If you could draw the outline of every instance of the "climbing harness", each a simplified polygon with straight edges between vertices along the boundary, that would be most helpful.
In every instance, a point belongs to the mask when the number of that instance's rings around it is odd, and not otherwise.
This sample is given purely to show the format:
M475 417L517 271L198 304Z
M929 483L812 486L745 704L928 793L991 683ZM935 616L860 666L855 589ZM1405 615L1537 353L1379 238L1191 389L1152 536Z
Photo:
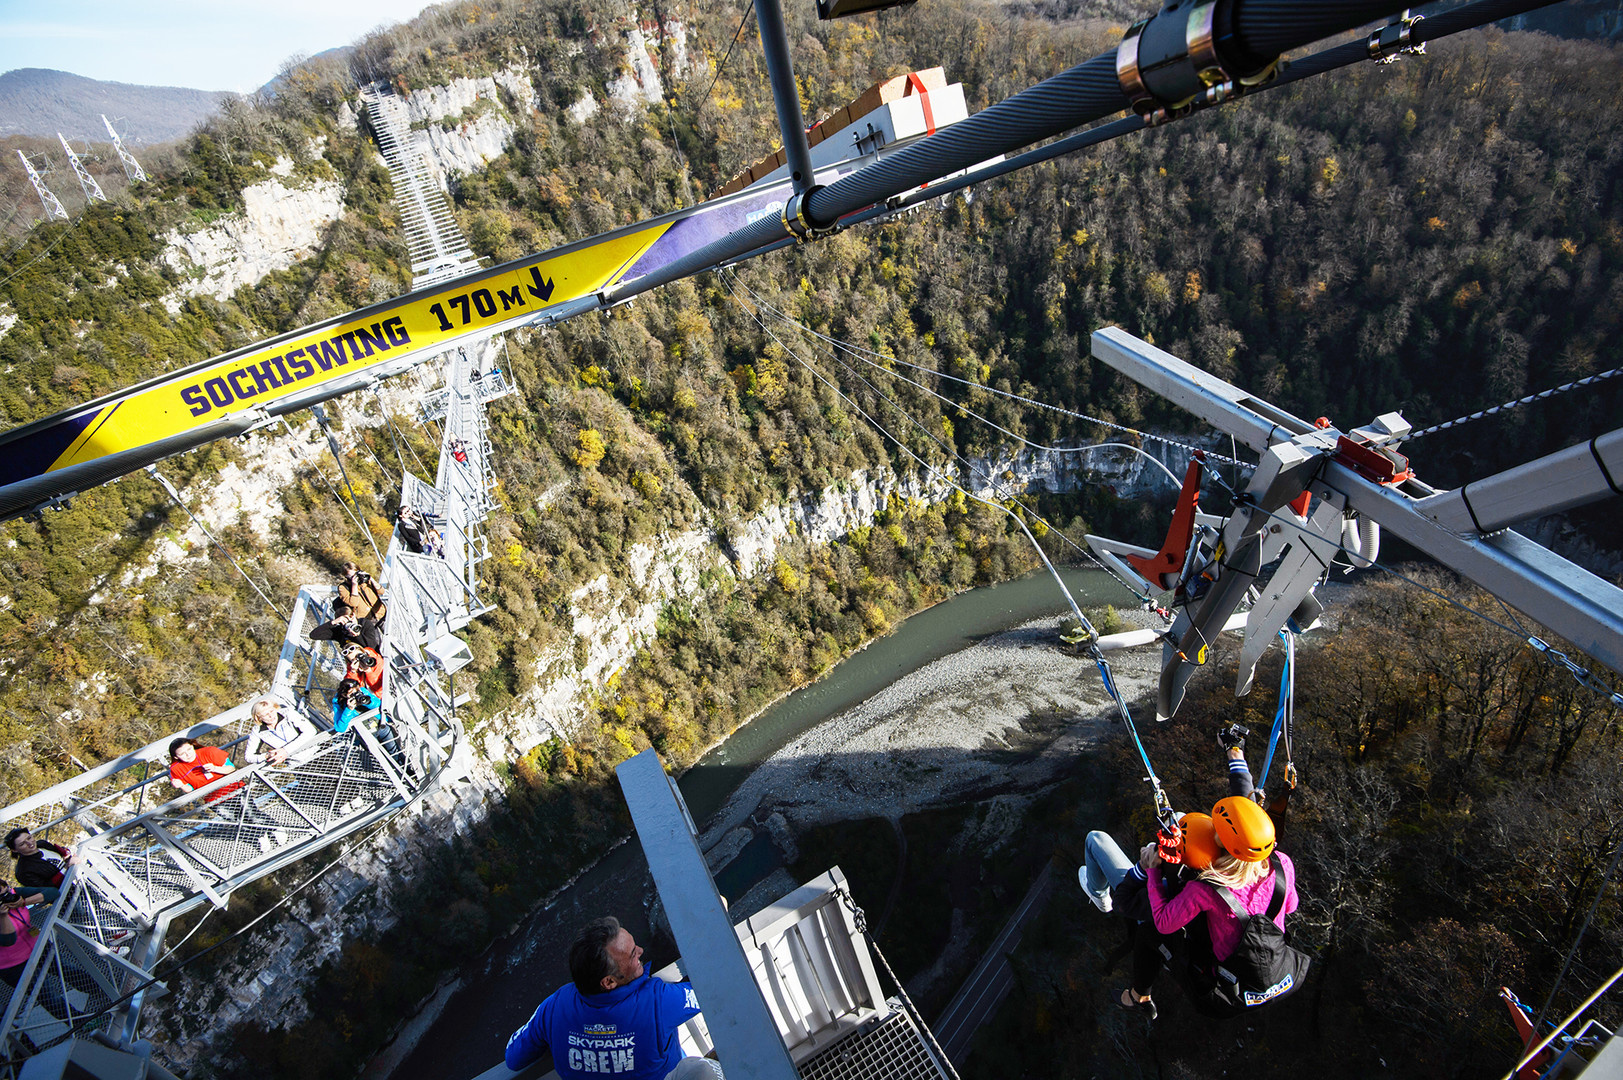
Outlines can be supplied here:
M960 1080L950 1061L906 992L901 980L897 977L876 942L869 929L864 909L855 904L854 900L845 889L837 887L834 891L851 915L854 927L862 934L869 947L896 988L899 998L918 1029L927 1039L938 1061L947 1072L951 1080Z
M1137 729L1126 701L1116 684L1109 664L1096 642L1089 647L1090 656L1096 664L1107 693L1112 698L1133 741L1147 772L1145 779L1151 785L1153 803L1160 828L1157 839L1158 848L1163 861L1176 865L1181 862L1182 832L1175 813L1160 781Z

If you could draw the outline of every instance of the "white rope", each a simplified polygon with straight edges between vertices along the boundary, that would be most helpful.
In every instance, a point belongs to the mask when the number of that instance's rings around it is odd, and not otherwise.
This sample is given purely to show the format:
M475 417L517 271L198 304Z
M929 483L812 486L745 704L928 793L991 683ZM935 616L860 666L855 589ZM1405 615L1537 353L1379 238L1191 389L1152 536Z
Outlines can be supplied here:
M1089 549L1078 544L1063 531L1054 526L1035 510L1030 507L950 446L945 445L930 432L926 426L839 358L837 353L841 343L829 338L823 339L836 347L832 358L854 377L861 382L922 431L929 440L952 459L957 461L969 472L980 478L991 489L1020 506L1057 535L1061 541L1105 572L1135 596L1141 603L1152 605L1155 598L1136 589L1111 568L1096 557ZM1164 471L1181 487L1181 482L1161 463L1138 448L1126 444L1112 443L1073 448L1054 448L1032 443L966 408L966 413L1026 444L1042 450L1085 451L1102 449L1106 447L1127 449L1141 454ZM888 374L901 379L956 407L961 407L950 399L905 377L864 360ZM747 291L761 306L771 308L735 273L736 283ZM800 329L806 329L793 320L785 318L785 322ZM768 333L772 334L756 314L757 323ZM774 340L787 350L777 335L772 335ZM729 289L733 288L733 283L728 281Z
M761 318L759 313L746 307L763 331L819 381L830 388L836 395L892 442L906 455L930 473L939 477L952 488L966 497L1005 513L1021 528L1059 587L1074 615L1091 637L1097 633L1081 610L1065 583L1020 516L1000 503L978 496L959 485L937 467L926 461L864 410L835 384L780 339Z
M840 346L941 378L1012 400L1049 410L1114 430L1191 452L1203 452L1209 459L1247 469L1255 469L1253 464L1162 436L1156 435L1086 414L961 378L878 352L838 341L807 326L761 299L760 304L779 317L809 334L833 345Z
M1000 425L963 404L917 381L866 358L862 350L831 338L824 338L837 350L843 350L866 365L917 388L1031 449L1054 453L1084 453L1106 449L1124 449L1140 455L1161 470L1180 491L1183 483L1164 463L1139 447L1127 443L1109 442L1070 447L1045 445L1034 441ZM740 278L739 283L761 305L770 308L749 285ZM791 319L784 317L784 321L803 330L808 329ZM1195 451L1209 457L1222 457L1202 451Z
M190 518L210 542L224 554L243 578L259 596L263 602L286 622L291 617L281 609L249 575L231 551L213 535L200 519L191 510L168 480L157 471L156 466L147 466L147 472L163 487L173 500Z

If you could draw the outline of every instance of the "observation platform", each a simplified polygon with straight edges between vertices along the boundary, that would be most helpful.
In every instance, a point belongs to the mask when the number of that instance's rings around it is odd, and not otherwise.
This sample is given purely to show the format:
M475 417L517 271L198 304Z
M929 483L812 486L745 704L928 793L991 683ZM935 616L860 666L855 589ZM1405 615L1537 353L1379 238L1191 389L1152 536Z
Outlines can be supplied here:
M753 989L767 1008L800 1080L933 1080L947 1077L920 1029L898 999L884 997L866 942L853 917L846 878L837 866L731 928L738 945L749 959ZM717 1049L704 1013L680 1027L678 1037L686 1056L706 1056ZM500 1065L479 1075L478 1080L556 1080L557 1074L536 1066L518 1073ZM680 959L653 974L672 982L689 979ZM765 1075L722 1060L727 1076Z
M472 379L479 361L493 362L496 343L449 352L438 469L433 484L407 473L399 495L443 536L443 556L411 553L396 531L377 576L390 610L384 625L382 707L355 718L342 733L333 732L331 698L346 669L337 644L308 636L332 615L335 585L307 585L298 591L270 686L231 708L1 810L0 830L20 826L77 854L55 902L32 909L39 938L15 989L0 983L0 1077L18 1076L19 1063L55 1045L63 1062L88 1038L126 1048L136 1044L140 1007L165 989L153 976L171 920L203 904L225 907L233 890L386 820L436 789L467 775L469 759L456 713L455 672L472 660L466 645L453 634L490 608L479 596L478 566L488 555L483 520L497 504L483 405L512 391L498 372ZM245 763L253 703L268 698L308 723L317 734L284 765ZM223 749L239 767L201 788L177 796L168 776L169 744L179 737L204 740Z
M669 981L690 981L704 1010L678 1030L685 1056L706 1056L714 1052L730 1080L946 1080L956 1076L946 1056L899 986L895 997L886 998L877 976L863 913L852 901L846 878L837 866L732 926L704 859L685 802L651 749L623 763L616 769L662 904L683 958L654 974ZM516 1073L502 1064L479 1075L476 1080L509 1080L547 1076L538 1065Z

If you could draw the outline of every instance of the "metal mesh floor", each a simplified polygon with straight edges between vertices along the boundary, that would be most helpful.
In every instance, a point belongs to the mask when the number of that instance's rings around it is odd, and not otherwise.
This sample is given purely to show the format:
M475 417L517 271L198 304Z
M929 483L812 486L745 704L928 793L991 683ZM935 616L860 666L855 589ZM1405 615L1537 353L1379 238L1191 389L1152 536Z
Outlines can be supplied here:
M801 1064L798 1069L802 1080L946 1080L906 1013L898 1010L875 1025L856 1032Z

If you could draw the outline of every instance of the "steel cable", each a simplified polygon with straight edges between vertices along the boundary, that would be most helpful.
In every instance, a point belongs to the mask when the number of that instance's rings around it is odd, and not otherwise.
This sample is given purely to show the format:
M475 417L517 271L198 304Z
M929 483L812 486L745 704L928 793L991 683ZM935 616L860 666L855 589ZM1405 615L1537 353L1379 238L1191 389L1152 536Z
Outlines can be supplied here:
M806 213L816 227L828 227L845 215L993 156L1015 150L1126 109L1130 105L1117 77L1114 48L938 132L898 153L807 195ZM1229 34L1218 37L1241 68L1262 66L1284 52L1401 11L1405 6L1384 0L1326 0L1308 5L1290 0L1249 0L1245 3L1221 5L1234 22Z
M1081 626L1093 637L1096 633L1046 553L1021 517L1002 504L975 494L956 483L936 466L922 458L882 424L875 419L837 385L797 352L781 341L765 323L759 314L745 306L764 332L818 381L829 387L838 398L843 401L909 458L930 474L938 475L949 486L967 498L996 509L1005 514L1019 526L1053 578Z
M1413 432L1404 438L1404 442L1408 443L1425 436L1460 426L1484 418L1502 413L1579 388L1597 384L1623 374L1623 367L1609 370L1476 412Z
M1009 391L1005 391L842 341L809 327L757 296L757 302L784 321L810 335L854 355L866 355L1007 399L1048 410L1106 428L1193 453L1204 453L1208 459L1247 469L1255 469L1254 464L1162 436L1156 435ZM1174 474L1174 481L1181 484Z
M1153 597L1139 592L1085 548L1079 545L1062 531L1049 524L1042 515L1024 503L1020 499L958 453L955 447L943 444L924 424L867 380L835 355L833 360L864 385L914 426L923 432L926 439L947 455L949 459L959 462L970 472L981 479L996 493L1019 506L1034 518L1061 538L1064 542L1105 571L1115 580L1134 595L1136 599L1147 606L1153 606ZM767 333L771 334L771 332L760 319L759 315L755 314L757 321ZM1078 609L1077 614L1084 627L1090 626ZM773 340L788 351L788 347L772 333ZM899 441L886 430L886 435L896 441L898 446L903 446ZM932 466L926 466L937 473L941 471ZM970 496L979 500L979 496ZM1033 537L1032 541L1035 546L1036 541ZM986 502L988 500L980 499L980 501ZM1042 554L1040 547L1038 554ZM801 360L797 354L796 359ZM726 276L722 278L726 282ZM750 295L754 295L752 290ZM1005 512L1010 512L1005 508ZM740 280L739 284L743 284Z

